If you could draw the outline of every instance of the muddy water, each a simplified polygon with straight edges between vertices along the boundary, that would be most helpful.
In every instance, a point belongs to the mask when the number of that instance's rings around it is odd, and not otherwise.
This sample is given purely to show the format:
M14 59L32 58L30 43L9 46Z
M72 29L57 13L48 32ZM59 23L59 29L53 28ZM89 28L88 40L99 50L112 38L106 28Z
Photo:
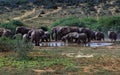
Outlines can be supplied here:
M63 42L44 42L39 44L41 45L39 46L44 47L57 47L66 46L79 45L77 44L67 44ZM109 46L113 44L114 43L103 43L97 42L99 43L95 43L91 42L93 43L89 43L89 46L87 43L87 46L94 47L107 46Z
M68 44L66 44L63 42L44 42L39 44L41 45L39 46L46 47L59 47L64 46L68 46Z
M102 43L98 42L100 43L90 43L90 47L96 47L105 46L109 46L113 44L114 43L104 43L106 42ZM87 45L88 47L88 44Z

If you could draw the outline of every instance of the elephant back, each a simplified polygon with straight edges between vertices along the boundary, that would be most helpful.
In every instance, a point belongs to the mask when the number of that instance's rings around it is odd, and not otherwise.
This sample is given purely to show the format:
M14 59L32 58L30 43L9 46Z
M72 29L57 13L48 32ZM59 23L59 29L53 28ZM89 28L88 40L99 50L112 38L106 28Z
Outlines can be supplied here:
M64 35L68 34L70 31L70 27L66 26L62 28L61 28L60 32L58 32Z
M15 33L18 34L16 33L21 33L22 35L27 34L29 30L32 30L29 28L27 28L23 26L19 26L21 27L16 27L16 29Z
M70 32L78 32L79 34L79 27L70 27Z
M41 35L44 35L44 31L41 29L35 29L37 30L33 30L31 33L31 36L35 38L39 38L43 36Z
M8 29L4 29L2 36L7 37L12 37L13 33L12 35L12 31Z

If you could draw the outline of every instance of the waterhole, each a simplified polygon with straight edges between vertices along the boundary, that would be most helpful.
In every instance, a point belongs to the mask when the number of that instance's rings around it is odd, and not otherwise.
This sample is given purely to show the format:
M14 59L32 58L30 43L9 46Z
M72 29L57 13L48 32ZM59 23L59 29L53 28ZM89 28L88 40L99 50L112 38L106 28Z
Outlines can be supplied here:
M76 44L69 44L62 42L43 42L39 44L41 45L39 46L44 47L57 47L66 46L70 46L74 45L75 47L75 45L78 46L80 45ZM105 46L109 46L113 44L114 43L101 42L96 42L98 43L94 42L92 42L88 44L85 46L96 47Z

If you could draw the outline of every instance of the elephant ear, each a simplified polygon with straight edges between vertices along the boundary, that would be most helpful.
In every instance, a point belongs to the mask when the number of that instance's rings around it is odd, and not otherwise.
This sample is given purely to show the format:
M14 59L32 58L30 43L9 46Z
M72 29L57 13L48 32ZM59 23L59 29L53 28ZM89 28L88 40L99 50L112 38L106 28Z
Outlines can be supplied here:
M40 35L44 35L44 31L41 29L39 29L39 31Z

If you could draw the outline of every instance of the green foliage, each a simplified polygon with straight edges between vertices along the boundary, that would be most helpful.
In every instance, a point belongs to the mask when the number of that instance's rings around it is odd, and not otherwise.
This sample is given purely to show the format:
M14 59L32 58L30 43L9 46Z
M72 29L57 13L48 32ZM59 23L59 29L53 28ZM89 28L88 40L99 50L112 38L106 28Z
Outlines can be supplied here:
M50 28L43 26L39 26L41 27L37 27L44 30L44 31L48 31L49 29Z
M14 40L9 39L11 38L1 37L0 40L0 52L7 52L14 49Z
M70 17L59 19L52 24L51 23L51 27L58 26L72 26L85 27L89 28L93 30L97 30L102 29L102 31L107 32L109 30L117 30L115 31L120 32L120 16L110 16L108 17L102 17L98 20L94 19L96 18L88 17L81 18L75 17Z
M72 17L74 16L70 17L59 19L52 24L51 27L60 26L72 26L85 27L85 24L84 23L80 21L78 17Z
M27 55L33 48L33 46L31 42L26 42L23 40L22 40L20 36L16 36L16 39L12 39L4 37L1 37L0 40L0 51L3 52L13 51L17 52L18 58L20 59L24 59L28 57L28 55Z
M13 20L7 23L2 23L0 24L0 28L4 28L9 29L13 32L15 32L16 27L19 26L23 26L25 25L21 22L17 20Z
M120 16L112 16L108 17L101 17L98 21L98 27L96 28L101 28L101 29L106 31L111 30L115 30L120 32Z
M22 39L18 36L16 38L15 46L15 50L17 53L19 59L24 59L28 58L28 54L32 49L33 51L33 46L31 42L25 42L24 40L20 40Z
M97 20L94 18L90 17L86 17L84 18L79 18L81 22L82 22L86 25L85 26L91 29L95 29L94 30L96 29Z

